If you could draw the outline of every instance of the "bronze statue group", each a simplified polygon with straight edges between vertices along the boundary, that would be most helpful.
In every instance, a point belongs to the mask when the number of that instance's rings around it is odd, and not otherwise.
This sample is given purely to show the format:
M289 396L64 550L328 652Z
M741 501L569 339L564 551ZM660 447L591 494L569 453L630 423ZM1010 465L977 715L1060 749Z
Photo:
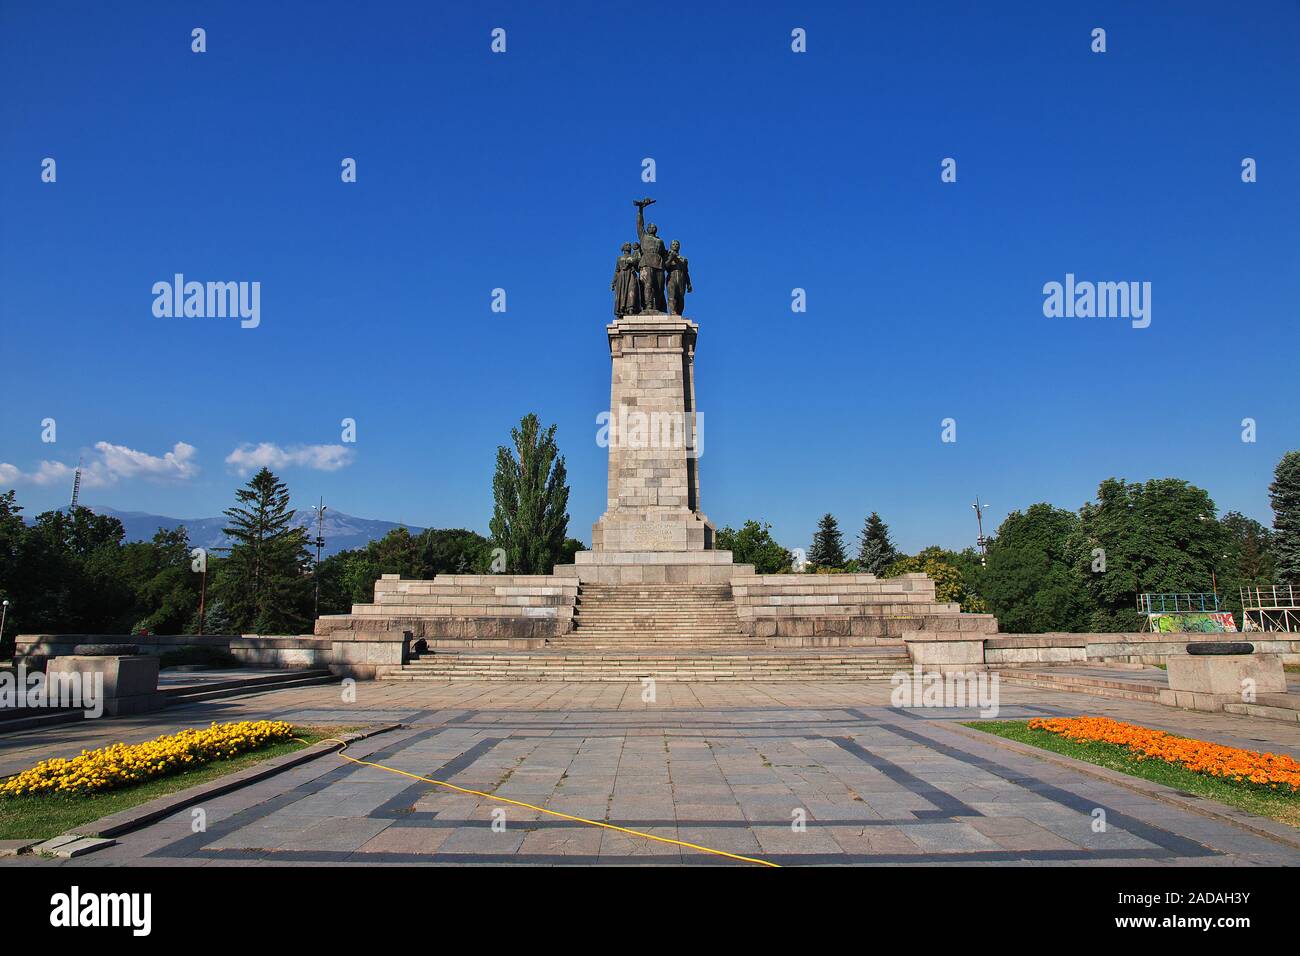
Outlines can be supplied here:
M644 207L653 204L655 200L647 198L633 202L637 207L637 232L640 242L623 244L622 253L617 259L611 290L614 294L614 312L616 316L643 314L683 315L685 293L693 292L688 269L688 260L680 254L680 242L674 239L668 248L657 234L657 225L644 223Z

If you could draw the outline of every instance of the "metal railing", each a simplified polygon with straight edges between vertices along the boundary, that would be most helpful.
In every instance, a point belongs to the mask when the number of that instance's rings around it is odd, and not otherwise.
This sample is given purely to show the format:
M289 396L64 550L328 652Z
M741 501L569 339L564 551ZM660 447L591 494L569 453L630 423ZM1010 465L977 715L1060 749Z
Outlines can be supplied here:
M1142 593L1137 596L1137 610L1143 614L1171 614L1205 612L1212 613L1220 610L1219 597L1216 592L1172 592L1170 593Z
M1300 610L1300 586L1296 585L1284 584L1278 585L1244 586L1240 588L1240 593L1243 609L1254 610Z

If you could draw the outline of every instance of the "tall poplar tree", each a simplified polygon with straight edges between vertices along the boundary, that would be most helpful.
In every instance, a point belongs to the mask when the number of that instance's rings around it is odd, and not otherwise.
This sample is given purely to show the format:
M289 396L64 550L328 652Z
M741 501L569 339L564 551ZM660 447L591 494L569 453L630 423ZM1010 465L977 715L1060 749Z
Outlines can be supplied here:
M536 415L529 412L511 432L515 450L503 445L498 448L496 472L493 479L494 513L489 525L494 545L505 551L506 571L511 574L549 574L563 553L569 518L567 511L569 493L564 457L559 455L554 436L557 428L554 424L543 430Z

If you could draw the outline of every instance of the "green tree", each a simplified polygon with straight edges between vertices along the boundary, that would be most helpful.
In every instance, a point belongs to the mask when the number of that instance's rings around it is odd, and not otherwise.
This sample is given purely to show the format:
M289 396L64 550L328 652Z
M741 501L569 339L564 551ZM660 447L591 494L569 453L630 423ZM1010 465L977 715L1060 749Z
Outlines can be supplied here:
M227 611L223 602L208 595L204 608L202 633L206 635L228 635L237 633L233 620ZM200 629L198 609L197 608L186 626L185 633L190 634L198 634ZM209 555L209 576L213 574L213 561Z
M1270 500L1274 516L1273 527L1274 531L1272 553L1276 563L1276 576L1283 583L1300 584L1300 451L1290 451L1283 456L1276 467L1274 480L1269 487Z
M132 633L183 634L197 612L201 579L192 569L188 533L183 525L173 530L159 529L151 542L136 542L123 545L118 556L124 577L134 596Z
M488 572L491 559L491 542L476 532L464 529L428 529L419 537L421 576L427 578L442 574L480 574ZM562 560L566 554L571 558L569 538L562 549ZM577 542L577 551L582 549L581 542Z
M130 626L135 599L118 561L124 530L118 519L98 515L84 507L41 513L23 536L18 572L13 583L11 612L17 612L15 626L29 632L56 633L125 633Z
M420 537L412 536L407 527L397 527L389 530L380 540L368 542L365 550L368 558L377 570L378 574L396 574L409 579L426 579L432 575L423 573Z
M717 550L733 552L733 561L738 564L752 564L757 574L776 574L790 571L794 555L772 538L770 524L748 519L738 531L728 526L717 531L714 544Z
M819 521L808 557L809 562L815 569L842 569L846 562L843 546L842 535L833 514L827 513Z
M231 540L231 550L222 565L214 590L238 630L267 634L300 632L309 623L310 599L309 556L306 531L293 525L294 512L289 506L289 490L269 469L263 468L236 495L238 503L224 512L230 523L223 531Z
M1275 563L1272 552L1273 545L1272 532L1259 522L1234 511L1224 515L1220 520L1226 538L1225 549L1217 565L1217 586L1222 609L1233 613L1238 626L1242 626L1242 610L1240 588L1271 583L1275 580Z
M353 604L373 602L374 584L382 572L370 557L366 548L341 551L326 557L321 561L318 571L320 586L320 611L321 615L349 613Z
M1213 569L1226 551L1226 533L1216 517L1215 504L1206 491L1179 479L1166 478L1134 483L1112 478L1100 484L1096 502L1086 502L1080 511L1079 537L1074 549L1076 566L1084 578L1094 606L1088 627L1093 632L1136 631L1141 621L1135 606L1137 593L1199 592L1211 589Z
M899 555L890 538L888 526L874 510L868 517L859 536L859 552L857 560L857 571L879 576Z
M370 542L363 548L341 551L322 559L319 570L322 614L347 613L355 603L373 603L375 581L384 573L400 574L405 579L429 580L441 574L487 574L491 558L491 542L475 532L463 529L428 529L413 537L406 528L391 529L382 539ZM569 539L565 545L566 551L582 549L582 543Z
M566 538L563 543L561 554L557 563L562 564L574 564L576 552L587 550L585 543L579 539L573 538Z
M27 528L22 517L22 507L16 503L16 494L13 489L0 494L0 600L7 600L14 604L16 594L15 587L17 581ZM0 659L7 659L13 651L10 636L18 633L17 626L21 619L21 613L16 606L12 606L6 611L4 629L0 633Z
M555 439L556 425L543 430L536 415L529 413L511 433L516 451L501 445L498 450L496 472L493 479L494 513L489 524L493 542L506 552L506 571L511 574L549 574L563 553L569 517L567 507L569 493L564 458L559 455Z
M999 622L1000 630L1010 633L1040 633L1050 631L1080 631L1086 628L1091 610L1085 581L1074 559L1072 548L1080 518L1072 512L1055 508L1046 502L1031 505L1024 513L1016 511L1007 516L989 545L982 593Z
M937 546L931 546L912 556L901 556L883 571L882 577L889 578L909 573L925 573L935 584L937 602L956 603L967 613L988 613L987 601L976 591L972 577L973 567L979 565L979 558L971 551L958 553L945 550Z

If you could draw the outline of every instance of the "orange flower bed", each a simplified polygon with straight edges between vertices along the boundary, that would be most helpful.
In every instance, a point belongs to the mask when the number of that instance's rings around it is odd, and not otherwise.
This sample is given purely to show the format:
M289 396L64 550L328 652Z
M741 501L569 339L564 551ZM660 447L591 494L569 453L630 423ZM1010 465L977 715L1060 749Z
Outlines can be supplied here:
M1286 755L1245 750L1172 735L1168 733L1101 717L1084 717L1074 718L1034 718L1029 721L1028 728L1046 731L1076 742L1102 742L1124 747L1131 751L1136 760L1158 759L1184 767L1195 772L1291 794L1300 793L1300 762Z

